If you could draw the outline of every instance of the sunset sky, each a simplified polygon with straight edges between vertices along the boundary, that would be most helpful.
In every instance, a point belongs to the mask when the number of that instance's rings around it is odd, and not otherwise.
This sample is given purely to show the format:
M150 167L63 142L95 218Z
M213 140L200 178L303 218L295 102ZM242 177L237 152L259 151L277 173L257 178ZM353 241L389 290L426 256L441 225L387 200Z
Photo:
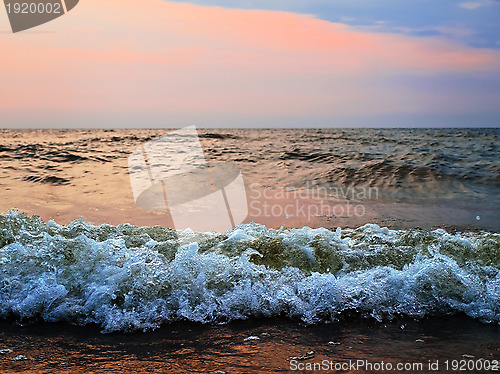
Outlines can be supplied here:
M11 32L5 8L0 8L0 127L182 127L192 125L203 127L335 127L367 126L400 127L500 126L500 22L500 0L467 1L351 0L228 0L177 2L158 0L80 0L79 5L66 15L39 27L15 35Z

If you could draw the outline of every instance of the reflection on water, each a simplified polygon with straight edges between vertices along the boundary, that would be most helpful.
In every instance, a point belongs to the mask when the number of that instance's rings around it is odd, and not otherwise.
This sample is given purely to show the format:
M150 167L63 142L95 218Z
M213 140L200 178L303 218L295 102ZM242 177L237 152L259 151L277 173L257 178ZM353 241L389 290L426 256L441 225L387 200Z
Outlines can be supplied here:
M354 129L292 130L240 129L206 130L200 129L199 133L205 156L208 160L233 162L238 164L254 182L275 187L289 186L303 187L306 181L316 185L335 185L348 186L365 184L380 187L388 191L402 189L409 189L423 192L421 185L425 185L427 194L452 187L455 194L460 192L475 195L488 192L488 188L500 188L500 129ZM76 165L91 165L95 168L107 163L115 163L116 168L126 174L125 159L140 145L169 132L169 130L0 130L0 156L4 172L22 172L25 179L34 183L59 184L74 184L85 175L74 175L69 171Z
M341 214L334 219L309 220L303 217L288 221L284 215L267 220L251 212L246 222L254 221L274 227L328 226L359 226L366 223L377 223L396 228L443 226L476 227L497 230L500 219L500 129L278 129L205 129L198 132L208 164L227 162L235 165L241 170L247 186L256 185L274 190L282 188L295 189L325 188L333 198L345 199L339 191L348 188L378 188L376 201L369 197L365 201L367 213L362 219L347 219ZM127 161L131 153L143 144L164 134L170 130L0 130L0 184L3 194L0 198L0 213L14 208L66 224L81 216L95 223L150 225L173 226L168 215L143 210L136 207L130 184Z
M115 335L101 335L97 329L72 327L63 324L16 327L9 322L1 322L0 349L9 348L12 352L0 355L0 370L31 372L92 372L109 373L150 372L207 373L218 371L229 373L267 373L290 372L290 359L297 356L301 359L300 363L312 363L327 360L337 363L352 360L366 360L372 363L423 363L426 369L429 361L440 361L443 370L445 360L492 360L500 356L500 346L498 339L499 325L484 325L463 317L455 317L451 319L429 319L418 322L410 320L398 320L382 325L366 321L348 320L329 325L307 327L280 320L241 322L218 326L204 326L184 323L172 324L149 334ZM28 359L16 361L11 359L23 354ZM356 373L370 372L362 369Z

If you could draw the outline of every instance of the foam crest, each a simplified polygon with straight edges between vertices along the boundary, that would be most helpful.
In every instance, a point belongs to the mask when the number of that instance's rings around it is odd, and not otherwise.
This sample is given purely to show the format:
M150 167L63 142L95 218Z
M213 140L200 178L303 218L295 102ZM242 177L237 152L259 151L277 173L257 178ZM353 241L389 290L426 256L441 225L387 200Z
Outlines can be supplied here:
M493 233L450 234L442 230L431 231L415 230L395 231L373 225L367 225L355 230L298 229L276 230L252 223L238 226L224 234L194 232L187 230L179 232L159 227L94 225L78 220L64 226L15 212L0 216L0 316L24 320L65 321L78 324L98 323L105 332L155 329L165 323L182 320L217 323L249 318L286 317L310 323L330 322L351 313L374 318L380 321L402 315L418 318L430 315L448 315L461 312L485 322L500 323L500 235Z

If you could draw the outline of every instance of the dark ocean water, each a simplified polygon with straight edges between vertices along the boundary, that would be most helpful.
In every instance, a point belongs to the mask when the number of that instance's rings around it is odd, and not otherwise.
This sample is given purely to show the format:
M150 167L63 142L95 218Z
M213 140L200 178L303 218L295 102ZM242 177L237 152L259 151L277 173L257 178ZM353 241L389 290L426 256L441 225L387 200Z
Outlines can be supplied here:
M304 130L229 129L225 130L198 130L207 161L229 161L237 164L249 180L269 187L346 186L365 186L379 187L386 195L410 198L414 197L459 196L465 198L497 198L500 190L500 129L358 129ZM132 151L143 143L169 131L163 130L0 130L0 158L4 177L11 175L29 182L53 185L71 185L84 176L72 175L71 170L76 164L85 164L91 169L107 163L119 164L127 158ZM122 171L125 175L128 171L124 167Z

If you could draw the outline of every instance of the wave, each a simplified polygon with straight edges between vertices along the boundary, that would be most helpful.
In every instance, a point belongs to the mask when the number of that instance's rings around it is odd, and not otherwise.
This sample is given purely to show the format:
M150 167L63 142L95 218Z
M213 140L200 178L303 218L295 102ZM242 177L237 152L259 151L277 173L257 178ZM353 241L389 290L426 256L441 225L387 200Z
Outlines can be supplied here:
M434 182L444 179L445 177L440 169L431 165L425 166L421 166L411 162L394 162L387 160L378 160L374 161L368 161L358 168L350 166L344 166L334 167L322 173L321 178L332 182L336 182L342 185L363 185L367 184L371 186L381 187L389 189L401 188L402 187L409 188L427 182Z
M184 320L206 323L222 323L239 319L277 317L289 318L311 324L335 321L344 316L354 314L383 321L398 316L421 318L432 315L452 315L460 312L487 323L500 323L500 235L495 233L448 233L443 230L428 231L419 229L396 231L370 224L356 229L334 230L305 228L276 231L254 223L237 226L226 233L198 233L190 230L176 231L160 227L136 227L128 224L95 226L79 219L66 226L13 211L0 217L0 317L23 320L63 321L83 325L97 322L105 333L155 329L165 323Z
M66 185L70 184L70 180L68 179L55 176L51 175L47 176L39 176L29 175L31 176L27 176L23 177L23 180L26 181L38 183L54 185L58 186L62 185Z

